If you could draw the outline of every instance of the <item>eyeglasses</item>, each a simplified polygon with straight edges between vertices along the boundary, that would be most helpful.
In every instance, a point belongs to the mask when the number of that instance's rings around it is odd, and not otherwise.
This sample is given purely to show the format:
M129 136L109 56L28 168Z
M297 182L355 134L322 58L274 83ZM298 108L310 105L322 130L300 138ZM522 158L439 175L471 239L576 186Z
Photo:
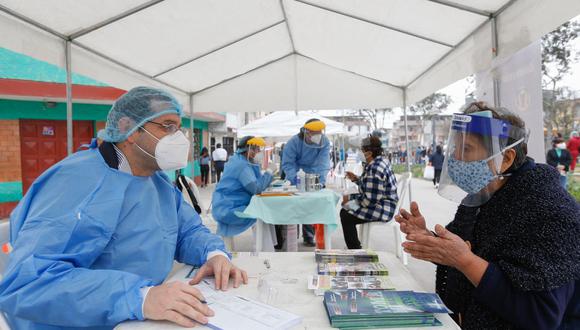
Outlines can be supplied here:
M164 124L152 121L146 121L149 123L155 124L161 127L169 134L173 134L179 130L180 130L185 133L185 130L175 124Z

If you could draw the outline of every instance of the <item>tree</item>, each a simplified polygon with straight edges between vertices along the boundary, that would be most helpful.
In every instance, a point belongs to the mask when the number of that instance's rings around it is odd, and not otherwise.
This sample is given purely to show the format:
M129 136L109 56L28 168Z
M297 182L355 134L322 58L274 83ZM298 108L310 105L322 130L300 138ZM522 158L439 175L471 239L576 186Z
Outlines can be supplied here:
M434 93L420 101L410 106L409 110L412 113L420 116L421 125L421 129L420 136L423 136L425 123L425 120L430 120L449 106L452 101L451 97L449 95L442 93ZM433 139L432 139L433 148L435 144L434 127L432 123L432 131ZM419 144L423 138L420 138Z
M384 127L384 123L386 115L394 111L390 108L381 108L377 109L370 109L348 110L347 115L351 117L356 118L367 123L371 131L380 129Z
M573 41L580 35L580 23L577 21L569 21L550 33L545 35L542 39L542 71L543 75L542 84L545 91L543 96L544 114L544 123L550 133L554 129L561 131L564 135L568 134L573 123L569 118L573 118L572 109L565 104L562 100L568 95L568 89L559 85L561 81L566 75L570 74L572 64L578 61L579 52L574 49Z
M434 93L420 101L410 106L410 112L422 116L430 116L435 115L439 113L443 110L447 108L452 101L451 97L449 95L442 93Z
M358 111L360 116L370 125L371 131L379 129L384 127L384 123L385 117L387 113L392 113L392 108L381 108L379 109L362 109Z

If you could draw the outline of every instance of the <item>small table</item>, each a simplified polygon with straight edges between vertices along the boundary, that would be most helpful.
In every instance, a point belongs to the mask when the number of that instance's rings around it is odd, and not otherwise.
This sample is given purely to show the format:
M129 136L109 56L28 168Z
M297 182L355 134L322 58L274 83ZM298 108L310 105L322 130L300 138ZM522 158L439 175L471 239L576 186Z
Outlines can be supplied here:
M273 276L281 276L294 280L291 284L283 286L283 291L278 293L279 298L273 305L289 312L302 316L303 320L302 324L294 329L312 329L329 330L334 329L330 325L323 303L323 297L314 295L312 291L307 288L307 277L316 273L316 264L313 252L263 252L259 253L240 253L234 254L233 263L248 272L249 284L232 290L238 295L260 301L259 280ZM405 290L424 291L400 261L392 253L384 252L378 252L380 262L386 265L389 271L389 277L397 290ZM167 322L147 321L143 322L137 321L120 323L116 329L127 330L182 329L178 326ZM414 329L421 330L460 329L448 314L436 314L437 319L443 323L441 327L400 328L410 330ZM185 277L192 267L183 264L180 269L167 281L189 281ZM210 329L207 327L196 327L196 329ZM266 264L270 265L269 269Z
M338 214L336 207L340 199L339 195L329 189L324 189L316 192L307 192L297 193L291 196L270 196L266 197L258 196L253 196L248 206L244 211L244 215L258 219L256 226L256 251L263 251L262 236L264 234L263 223L274 225L320 224L324 225L325 249L331 249L331 233L337 228L338 220Z

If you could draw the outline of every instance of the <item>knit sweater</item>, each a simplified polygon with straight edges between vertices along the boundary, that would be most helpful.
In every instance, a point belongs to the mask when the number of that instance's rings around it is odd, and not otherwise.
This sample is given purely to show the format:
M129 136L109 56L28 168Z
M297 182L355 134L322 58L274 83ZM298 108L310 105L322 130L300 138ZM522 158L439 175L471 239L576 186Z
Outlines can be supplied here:
M514 289L523 292L545 292L572 284L580 278L580 205L559 185L559 175L555 169L543 164L536 164L529 158L524 165L510 177L502 188L494 194L486 204L476 207L459 206L454 219L447 227L450 231L471 242L473 252L493 265L504 276ZM439 265L437 269L437 291L448 306L455 314L461 313L463 329L516 329L512 319L503 318L489 306L476 299L475 288L463 274L453 268Z

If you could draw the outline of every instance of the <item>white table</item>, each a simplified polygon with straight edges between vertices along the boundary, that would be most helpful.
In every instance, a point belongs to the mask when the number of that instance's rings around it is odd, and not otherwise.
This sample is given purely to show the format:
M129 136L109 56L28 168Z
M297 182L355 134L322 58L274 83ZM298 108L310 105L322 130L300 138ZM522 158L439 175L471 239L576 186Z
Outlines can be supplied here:
M296 279L295 283L284 286L284 293L275 301L274 305L289 312L299 315L304 318L302 324L294 329L333 329L330 325L323 303L323 297L314 295L312 291L307 289L307 276L316 273L316 264L313 252L263 252L261 253L239 253L233 260L234 264L246 270L249 276L249 284L233 290L236 294L257 300L261 297L258 288L259 278L265 278L275 276L284 276L290 279ZM379 252L380 261L388 267L390 277L397 290L405 290L424 291L404 266L392 253ZM116 329L123 330L183 329L181 327L165 322L156 322L152 321L138 322L134 321L120 324ZM432 329L436 330L443 329L460 329L447 314L437 314L437 318L444 324L440 327L403 328L409 330L414 329L421 330ZM184 278L192 266L184 266L181 270L177 271L169 280L188 281ZM264 262L267 258L272 268L267 269ZM197 327L194 329L210 329L207 327Z

